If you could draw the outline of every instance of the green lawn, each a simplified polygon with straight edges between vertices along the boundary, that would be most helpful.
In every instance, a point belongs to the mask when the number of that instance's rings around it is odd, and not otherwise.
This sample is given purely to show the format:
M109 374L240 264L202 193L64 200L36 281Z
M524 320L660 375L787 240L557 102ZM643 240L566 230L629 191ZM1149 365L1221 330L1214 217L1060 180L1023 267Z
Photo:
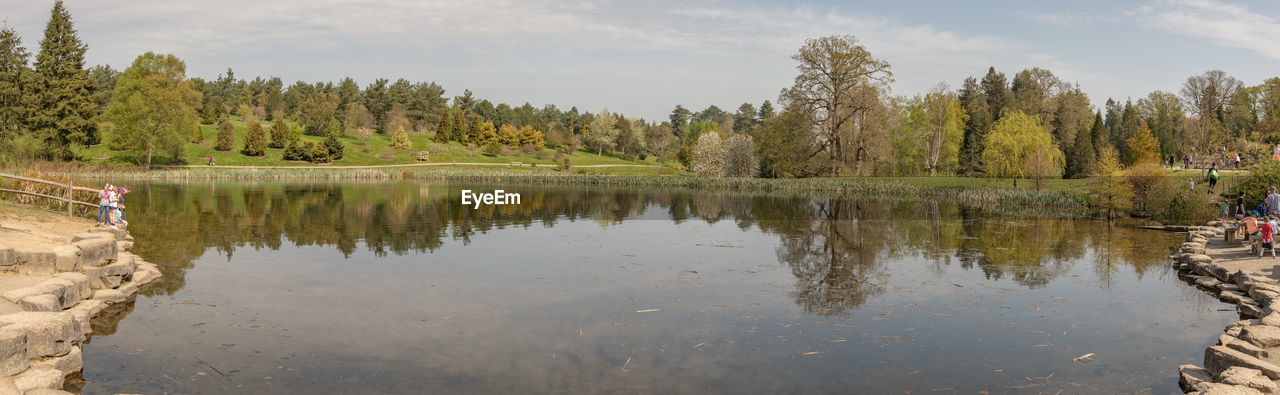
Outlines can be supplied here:
M360 166L421 163L412 153L420 151L430 152L430 163L459 163L463 162L494 163L554 164L554 150L541 148L542 154L524 154L512 149L508 155L489 156L480 149L471 149L457 142L442 144L434 143L430 134L409 134L413 145L410 150L396 150L389 147L390 137L386 135L376 134L363 142L349 136L338 137L345 147L344 158L331 164L336 165ZM216 125L200 125L205 141L188 145L184 156L185 164L202 165L207 163L208 156L212 153L218 165L259 166L315 166L311 163L282 160L283 149L268 149L264 157L249 157L239 153L249 126L243 120L233 119L235 142L233 151L217 152L213 148L217 133ZM638 165L664 165L653 158L625 160L609 154L599 155L583 150L579 150L567 156L573 165L617 164ZM135 163L132 153L111 151L106 144L85 148L80 153L83 157L90 158L90 163L112 162L125 163ZM167 164L169 158L164 154L156 153L152 164ZM323 138L315 136L302 136L303 141L321 142ZM269 131L274 122L265 122L263 127ZM103 140L108 142L111 136L104 135Z

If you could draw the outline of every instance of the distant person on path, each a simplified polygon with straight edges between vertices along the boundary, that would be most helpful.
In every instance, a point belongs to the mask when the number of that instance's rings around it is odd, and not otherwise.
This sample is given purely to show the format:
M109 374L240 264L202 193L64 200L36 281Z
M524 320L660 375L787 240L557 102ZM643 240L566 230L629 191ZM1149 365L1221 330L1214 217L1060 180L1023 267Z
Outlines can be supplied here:
M1209 186L1208 193L1213 195L1218 179L1219 179L1219 175L1216 169L1216 163L1211 166L1209 173Z
M1258 252L1258 257L1262 258L1265 250L1270 248L1273 259L1275 259L1276 255L1273 240L1273 236L1274 228L1272 224L1268 222L1269 223L1263 223L1260 227L1260 236L1261 246Z
M208 162L208 166L215 166L215 162L213 154L210 154L209 157Z
M97 224L108 224L109 218L109 197L107 191L111 188L111 184L104 184L104 187L99 192L100 203L99 212L97 220Z
M1184 170L1188 170L1191 162L1189 155L1184 155L1183 162L1184 166Z
M1236 153L1234 159L1235 169L1239 170L1241 163L1241 157L1239 153Z

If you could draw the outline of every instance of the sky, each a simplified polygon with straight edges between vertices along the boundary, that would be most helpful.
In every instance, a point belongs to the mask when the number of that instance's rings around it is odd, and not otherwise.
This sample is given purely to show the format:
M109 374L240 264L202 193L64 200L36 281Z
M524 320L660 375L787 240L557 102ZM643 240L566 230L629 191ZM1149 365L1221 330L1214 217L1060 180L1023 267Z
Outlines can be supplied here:
M140 54L149 51L173 54L186 61L188 76L212 79L232 68L238 78L279 76L285 81L337 81L348 75L364 86L379 78L433 81L445 87L448 98L470 89L477 97L517 105L527 103L596 112L602 109L663 121L677 103L696 111L713 104L731 112L744 102L777 101L779 92L793 83L796 63L791 58L808 38L853 34L874 56L892 64L892 95L916 95L943 83L956 90L969 75L980 78L990 66L1010 77L1022 69L1041 66L1084 90L1097 107L1110 98L1136 100L1157 89L1176 93L1187 77L1218 68L1252 86L1280 72L1280 2L1211 0L1051 1L752 1L406 0L344 1L323 0L119 1L66 0L80 38L88 44L87 63L124 69ZM53 1L0 0L0 17L20 34L30 51L36 53Z

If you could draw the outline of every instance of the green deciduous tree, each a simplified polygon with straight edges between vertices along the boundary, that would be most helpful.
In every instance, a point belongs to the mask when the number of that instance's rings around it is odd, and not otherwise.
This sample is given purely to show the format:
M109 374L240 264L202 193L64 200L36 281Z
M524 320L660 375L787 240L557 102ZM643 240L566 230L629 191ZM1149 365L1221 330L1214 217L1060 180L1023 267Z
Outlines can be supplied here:
M87 47L78 37L69 13L61 1L56 1L34 64L37 88L34 92L34 103L28 122L31 132L45 142L49 159L72 159L71 143L82 144L96 140L97 128L93 119L98 112L93 95L93 85L84 66L84 57Z
M1130 166L1146 163L1159 163L1160 160L1159 143L1152 134L1150 130L1145 123L1139 126L1137 130L1126 142L1128 149L1125 156L1125 163Z
M806 177L814 174L810 163L811 153L815 152L814 136L808 129L811 124L804 112L788 109L775 116L764 120L754 137L756 148L756 156L760 163L761 177L780 178Z
M140 56L120 76L116 85L112 101L105 114L105 119L112 124L116 132L117 145L145 155L144 165L150 167L154 153L159 150L170 154L173 160L180 160L193 133L199 133L198 124L199 118L197 110L201 102L201 95L185 77L185 64L171 54L163 55L149 52ZM230 150L229 143L224 150Z
M617 118L605 108L600 113L595 116L589 127L586 137L586 145L589 149L597 151L597 154L602 154L607 150L613 150L616 144L619 131L616 126Z
M1127 181L1115 150L1108 146L1100 150L1095 175L1089 186L1089 193L1096 207L1100 208L1108 218L1115 218L1118 213L1130 206L1133 195L1132 186Z

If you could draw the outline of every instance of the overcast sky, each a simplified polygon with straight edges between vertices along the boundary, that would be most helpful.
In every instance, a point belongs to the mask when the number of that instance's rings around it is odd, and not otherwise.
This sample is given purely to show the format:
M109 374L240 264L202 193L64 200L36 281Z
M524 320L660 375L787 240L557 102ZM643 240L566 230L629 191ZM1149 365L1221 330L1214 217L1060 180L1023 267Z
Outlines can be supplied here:
M842 2L820 1L753 2L719 1L488 1L334 1L330 0L112 1L68 0L66 4L82 39L89 44L88 63L126 68L138 54L148 51L171 53L186 61L189 75L212 79L231 67L239 78L278 76L287 81L335 81L350 75L363 86L378 78L435 81L446 88L448 98L468 90L493 102L551 104L596 112L602 108L650 119L664 119L676 103L697 111L713 103L731 112L744 102L774 101L796 74L791 57L807 38L836 34L853 34L876 56L891 63L894 74L893 95L915 95L944 82L957 89L967 75L981 77L990 65L1009 75L1033 66L1047 68L1065 80L1078 83L1097 106L1109 97L1135 100L1153 90L1177 91L1186 77L1217 67L1253 86L1280 73L1280 2L1203 0L1029 2L1021 1L952 2L900 1ZM22 36L24 45L35 53L53 1L0 0L0 16Z

